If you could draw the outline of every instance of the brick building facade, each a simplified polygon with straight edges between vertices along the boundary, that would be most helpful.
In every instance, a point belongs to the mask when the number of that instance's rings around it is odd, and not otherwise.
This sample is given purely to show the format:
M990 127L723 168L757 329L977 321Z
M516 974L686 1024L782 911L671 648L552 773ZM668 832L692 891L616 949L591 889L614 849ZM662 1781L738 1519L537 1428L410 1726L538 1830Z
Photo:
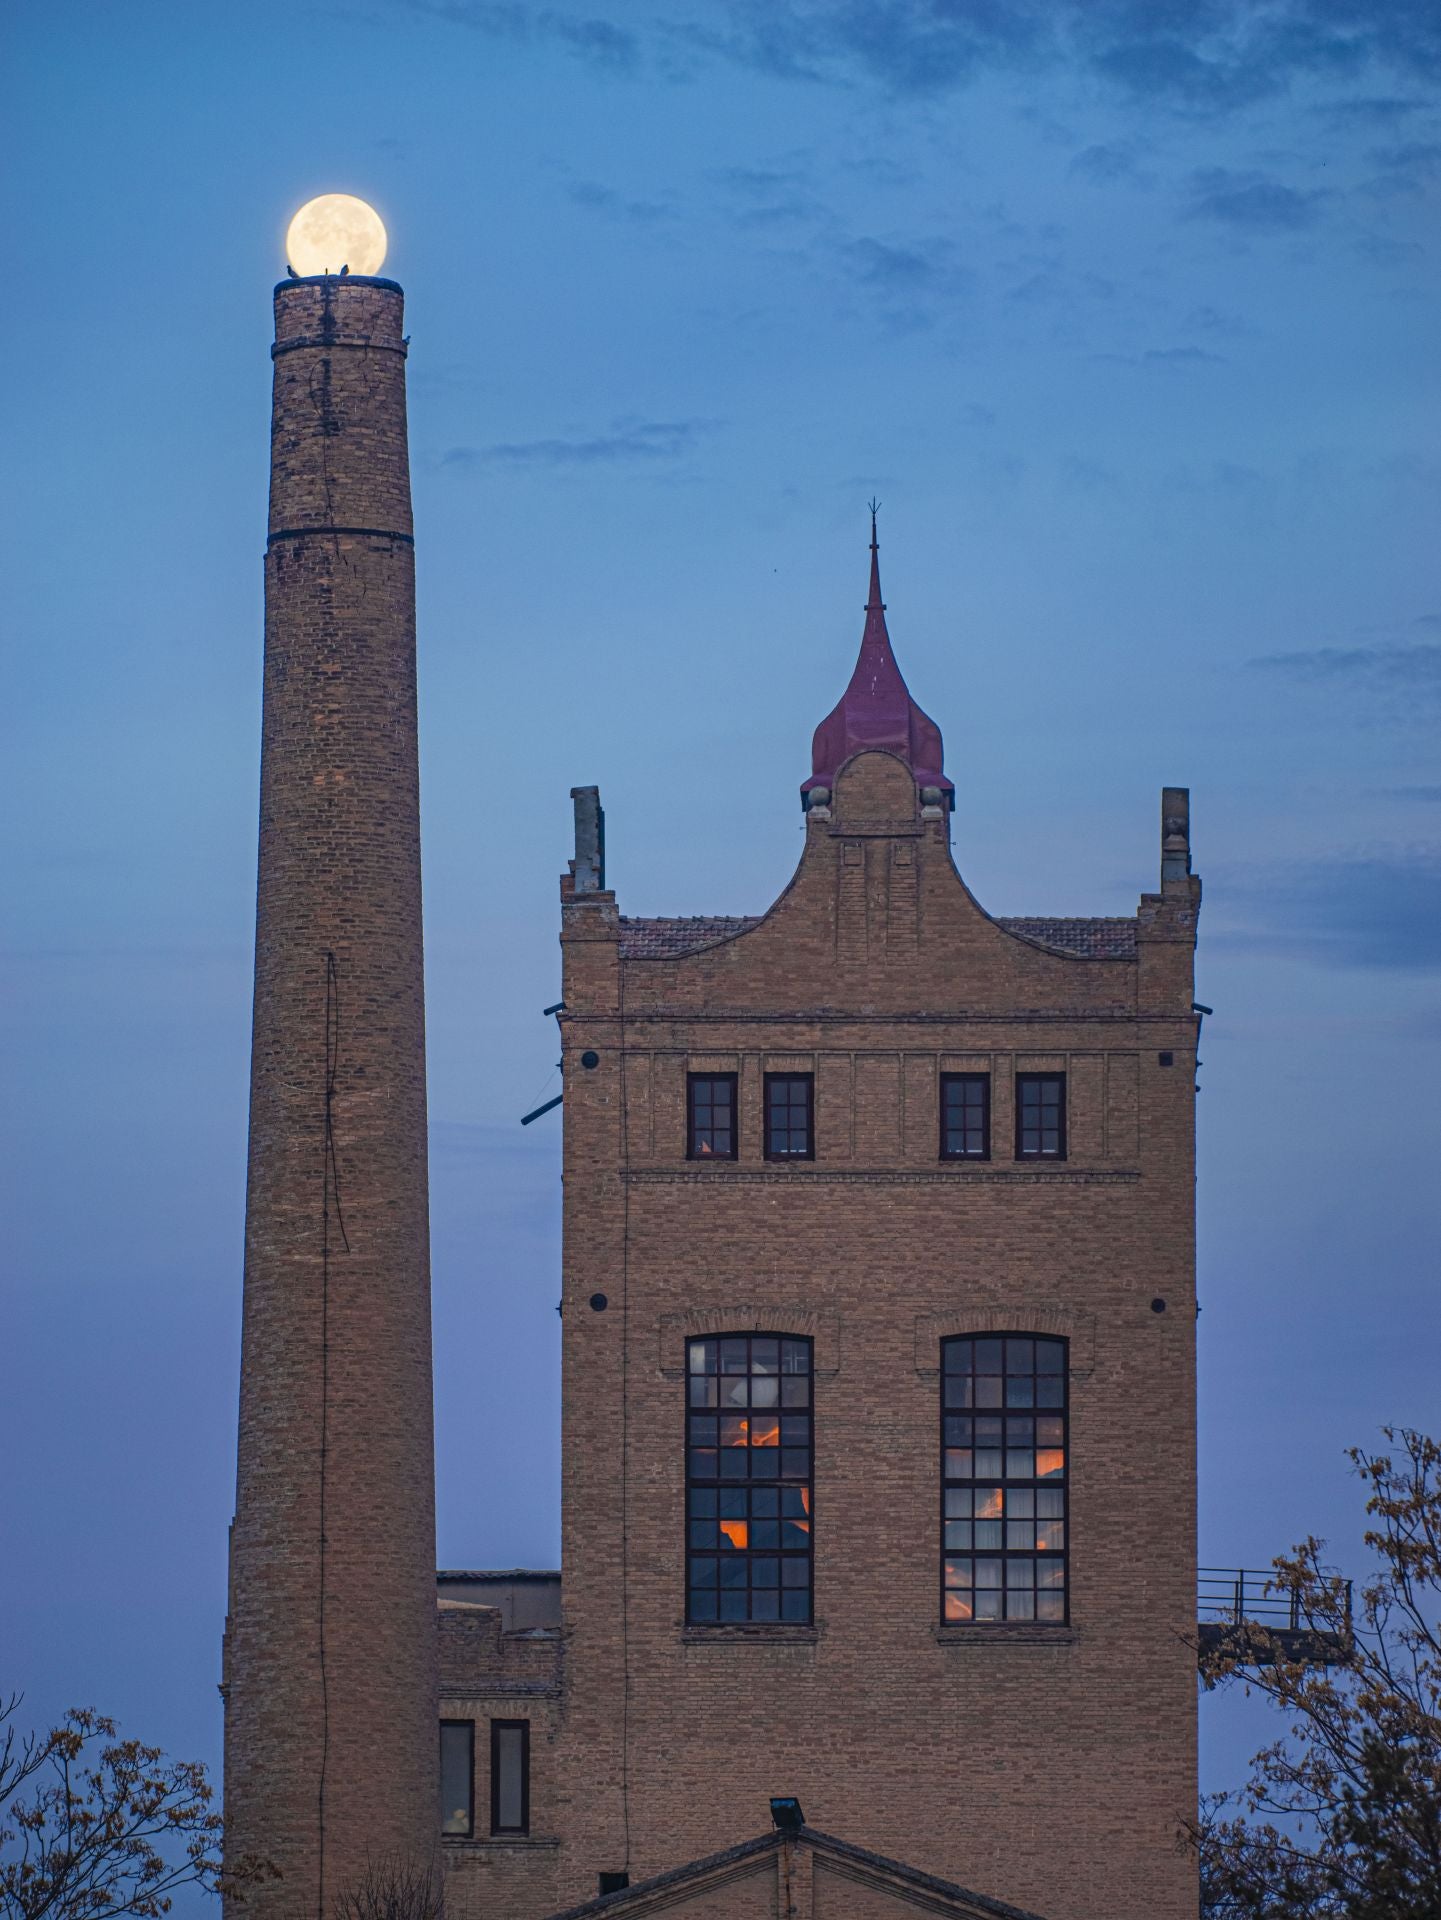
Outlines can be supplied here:
M748 1904L675 1870L758 1836L772 1796L795 1795L817 1828L814 1912L991 1911L991 1899L1061 1920L1184 1920L1196 1911L1194 1863L1177 1844L1196 1797L1192 963L1198 903L1184 790L1163 794L1161 882L1132 919L993 919L954 866L939 731L912 703L890 650L873 543L871 598L856 677L816 737L800 868L774 907L753 919L628 920L605 885L598 794L577 790L577 857L562 886L564 1032L563 1567L544 1619L463 1654L453 1598L442 1612L444 1714L514 1720L532 1687L528 1833L487 1834L489 1743L478 1736L475 1837L446 1842L453 1912L540 1915L629 1881L603 1912L785 1913L756 1854ZM823 1845L907 1864L976 1906L931 1906L898 1878L861 1892Z
M1163 793L1160 886L1126 919L995 919L956 870L941 731L913 702L890 649L873 526L870 593L856 673L813 739L801 863L779 900L755 918L627 919L607 885L599 794L576 789L576 856L560 886L564 1055L563 1572L442 1572L435 1606L413 600L399 288L351 278L279 287L240 1460L225 1664L227 1843L283 1869L246 1907L263 1920L322 1919L379 1857L432 1870L438 1853L450 1920L676 1913L694 1920L872 1920L914 1913L1191 1920L1196 1867L1178 1840L1196 1804L1193 951L1199 902L1184 789Z

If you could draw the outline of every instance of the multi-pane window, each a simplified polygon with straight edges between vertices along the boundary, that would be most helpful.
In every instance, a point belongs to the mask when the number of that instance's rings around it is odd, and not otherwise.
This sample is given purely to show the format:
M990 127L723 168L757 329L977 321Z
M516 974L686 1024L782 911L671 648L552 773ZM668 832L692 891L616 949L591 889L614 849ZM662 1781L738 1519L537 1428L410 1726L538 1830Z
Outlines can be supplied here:
M1020 1159L1066 1159L1066 1083L1064 1074L1021 1073L1016 1076L1016 1156Z
M940 1084L940 1158L945 1159L989 1159L990 1075L985 1073L942 1073Z
M766 1158L774 1160L814 1158L813 1125L813 1077L809 1074L772 1074L765 1075L764 1148Z
M474 1825L474 1724L469 1720L440 1722L440 1762L443 1834L454 1837L472 1837Z
M733 1074L689 1074L687 1081L687 1157L691 1159L713 1158L735 1159L737 1154L737 1076Z
M1027 1336L950 1339L942 1343L943 1424L942 1617L948 1623L1011 1621L1063 1622L1067 1619L1066 1552L1067 1381L1065 1341Z
M739 1335L693 1340L688 1344L687 1543L687 1618L690 1623L811 1622L812 1520L812 1361L810 1340L772 1335Z
M490 1725L491 1762L491 1831L495 1834L525 1834L529 1829L529 1722L525 1720L491 1720Z

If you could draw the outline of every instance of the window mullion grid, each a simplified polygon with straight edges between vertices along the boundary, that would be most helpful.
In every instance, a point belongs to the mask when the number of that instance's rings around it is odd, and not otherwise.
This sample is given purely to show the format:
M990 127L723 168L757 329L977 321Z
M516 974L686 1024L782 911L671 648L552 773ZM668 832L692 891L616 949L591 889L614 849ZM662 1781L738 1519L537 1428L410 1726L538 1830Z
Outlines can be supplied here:
M944 1341L941 1356L941 1614L948 1623L1031 1621L1062 1624L1068 1619L1068 1376L1064 1341L996 1335Z
M990 1077L988 1073L958 1073L942 1075L940 1104L941 1122L940 1154L943 1159L970 1159L985 1160L990 1158Z
M813 1428L811 1346L809 1340L757 1333L689 1342L687 1372L686 1618L690 1624L809 1624L811 1619Z

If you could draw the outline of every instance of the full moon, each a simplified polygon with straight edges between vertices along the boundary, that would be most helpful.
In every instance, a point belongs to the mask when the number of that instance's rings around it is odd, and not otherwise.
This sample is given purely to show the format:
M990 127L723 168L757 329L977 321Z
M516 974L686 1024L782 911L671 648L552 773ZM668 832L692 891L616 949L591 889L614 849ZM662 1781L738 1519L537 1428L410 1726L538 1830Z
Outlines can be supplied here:
M386 255L387 241L386 229L375 210L359 198L345 194L325 194L305 203L292 218L286 237L286 261L303 277L339 272L345 266L351 273L370 276L378 273Z

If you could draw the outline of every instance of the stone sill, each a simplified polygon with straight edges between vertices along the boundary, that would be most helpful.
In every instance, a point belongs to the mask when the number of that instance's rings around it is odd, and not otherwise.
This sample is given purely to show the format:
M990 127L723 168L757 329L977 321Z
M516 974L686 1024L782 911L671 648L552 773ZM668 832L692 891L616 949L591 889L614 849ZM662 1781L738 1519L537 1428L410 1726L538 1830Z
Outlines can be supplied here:
M824 1629L820 1626L785 1623L754 1622L691 1626L683 1629L680 1636L681 1644L699 1646L734 1645L810 1645L818 1642Z
M442 1834L442 1845L445 1850L486 1852L493 1851L510 1851L549 1850L559 1848L559 1838L516 1834L468 1837Z
M971 1647L1070 1646L1077 1642L1078 1636L1074 1627L1062 1624L1015 1622L998 1622L961 1625L939 1623L933 1626L933 1636L939 1644Z

